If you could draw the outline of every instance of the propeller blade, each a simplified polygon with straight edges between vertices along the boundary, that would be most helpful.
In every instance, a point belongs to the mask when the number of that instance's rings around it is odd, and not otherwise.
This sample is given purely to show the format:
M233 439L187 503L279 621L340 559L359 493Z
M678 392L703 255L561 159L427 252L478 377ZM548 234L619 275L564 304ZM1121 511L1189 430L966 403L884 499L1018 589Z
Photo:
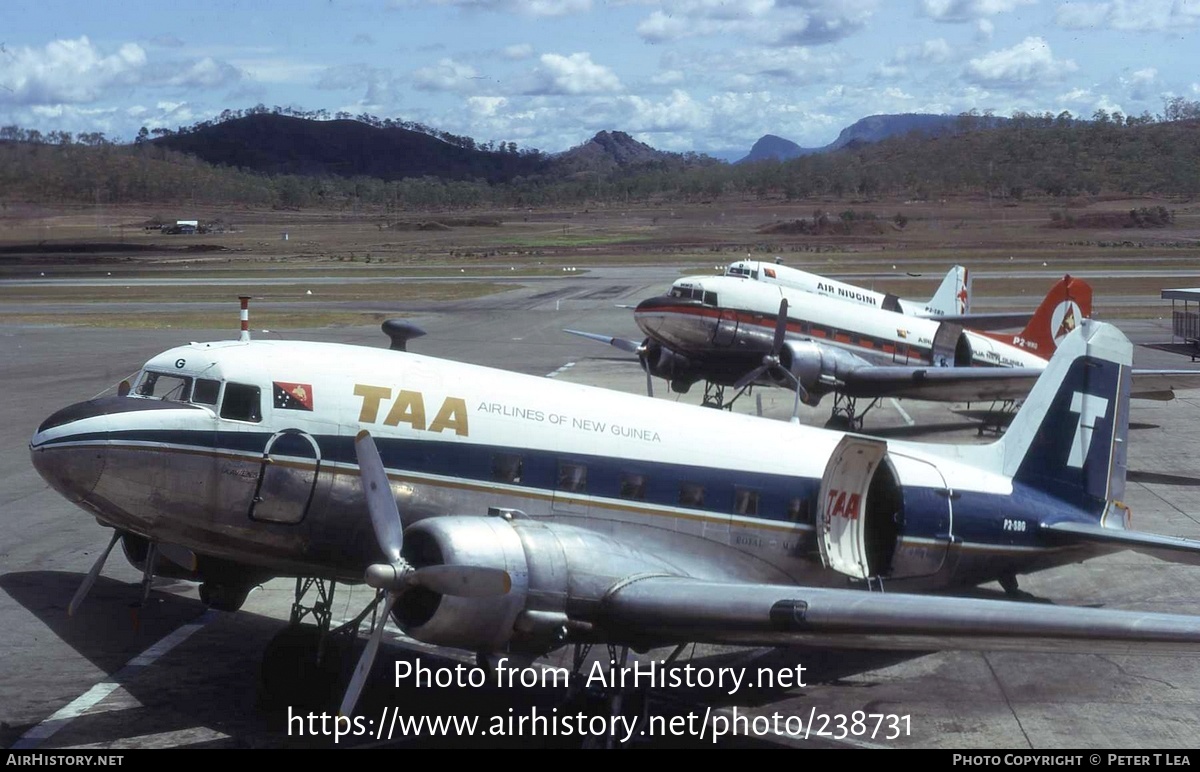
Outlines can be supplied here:
M407 583L424 587L440 594L460 597L473 598L499 596L508 593L512 584L510 576L506 570L483 567L448 565L434 565L415 570L406 576Z
M644 350L639 357L646 376L646 384L647 394L649 397L653 397L652 374Z
M121 532L115 530L106 548L94 563L70 602L68 609L68 616L73 616L80 606L98 577L111 551L121 537Z
M377 618L374 630L362 655L359 660L340 707L339 712L340 716L351 716L365 684L366 679L369 675L382 638L384 628L389 617L396 598L395 594L387 592L382 610Z
M567 333L576 335L600 342L605 343L628 353L637 353L641 344L634 341L611 336L568 329L562 330Z
M734 388L739 390L744 388L754 382L772 366L769 364L763 364L741 378L734 384Z
M782 298L780 305L771 353L777 356L782 349L787 330L788 312L788 302L786 298Z
M389 562L394 563L400 562L403 543L403 524L377 447L368 431L362 429L355 438L355 447L365 496L372 523L378 543Z

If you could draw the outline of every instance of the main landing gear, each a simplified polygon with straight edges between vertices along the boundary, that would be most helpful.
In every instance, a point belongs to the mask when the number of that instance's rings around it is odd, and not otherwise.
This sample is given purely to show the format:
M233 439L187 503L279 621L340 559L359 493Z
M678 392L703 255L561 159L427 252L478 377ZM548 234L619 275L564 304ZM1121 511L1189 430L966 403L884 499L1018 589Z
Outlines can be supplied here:
M705 381L704 395L700 406L721 409L731 410L734 403L743 394L747 392L750 387L737 389L733 397L727 401L725 399L726 386L709 381Z
M353 664L351 656L360 624L370 614L373 620L380 601L377 597L356 617L332 630L332 607L336 586L333 579L297 578L289 622L269 643L263 655L260 671L260 697L266 707L294 706L320 710L336 708Z
M857 409L857 398L844 396L835 392L831 416L824 426L828 428L857 432L861 432L866 414L880 403L881 398L875 398L859 413Z

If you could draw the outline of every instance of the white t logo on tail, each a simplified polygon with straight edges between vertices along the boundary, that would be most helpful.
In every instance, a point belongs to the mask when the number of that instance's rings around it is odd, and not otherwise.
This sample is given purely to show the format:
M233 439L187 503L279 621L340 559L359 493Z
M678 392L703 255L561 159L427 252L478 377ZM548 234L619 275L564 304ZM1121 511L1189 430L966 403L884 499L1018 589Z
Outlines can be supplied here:
M1092 440L1092 435L1096 420L1105 417L1109 403L1108 399L1081 392L1074 392L1070 408L1071 411L1079 414L1079 418L1067 464L1071 467L1081 469L1088 454Z

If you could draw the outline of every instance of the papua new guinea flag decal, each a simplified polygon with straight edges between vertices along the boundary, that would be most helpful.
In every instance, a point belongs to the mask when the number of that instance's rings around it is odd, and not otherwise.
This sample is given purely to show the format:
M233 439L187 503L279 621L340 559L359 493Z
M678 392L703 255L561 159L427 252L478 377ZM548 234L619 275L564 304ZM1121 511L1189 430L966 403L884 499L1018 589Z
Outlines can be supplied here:
M311 384L283 382L273 382L274 390L274 407L278 409L285 409L313 411L313 393Z

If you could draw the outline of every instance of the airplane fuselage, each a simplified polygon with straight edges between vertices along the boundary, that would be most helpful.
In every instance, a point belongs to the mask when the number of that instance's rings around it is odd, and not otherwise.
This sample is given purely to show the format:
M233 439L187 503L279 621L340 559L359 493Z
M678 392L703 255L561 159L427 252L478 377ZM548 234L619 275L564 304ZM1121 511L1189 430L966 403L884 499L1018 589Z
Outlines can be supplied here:
M1064 506L1038 491L1015 491L1013 479L978 469L992 449L983 446L941 451L921 444L862 439L867 451L883 454L839 483L830 462L842 446L843 434L387 350L316 343L231 341L178 347L149 360L132 394L72 405L47 419L31 441L32 462L51 484L106 525L276 574L361 580L365 566L380 559L363 500L352 443L362 428L375 437L406 523L456 514L485 520L500 509L526 537L550 523L560 530L534 539L543 549L575 555L574 570L595 580L629 575L631 564L720 580L836 585L877 575L916 589L971 584L1081 559L1081 549L1060 547L1038 531L1044 512Z

